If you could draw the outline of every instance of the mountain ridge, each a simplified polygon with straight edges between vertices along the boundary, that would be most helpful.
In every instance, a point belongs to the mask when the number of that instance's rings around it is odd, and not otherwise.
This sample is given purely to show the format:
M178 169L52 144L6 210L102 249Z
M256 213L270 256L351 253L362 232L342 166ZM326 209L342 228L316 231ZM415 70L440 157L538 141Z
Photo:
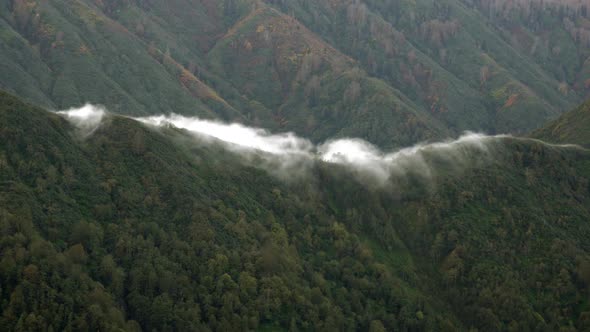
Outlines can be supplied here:
M220 144L200 140L170 126L157 129L118 115L109 115L92 135L81 137L75 127L60 116L23 103L8 94L0 93L0 233L0 277L2 281L0 326L5 330L66 329L180 329L222 330L291 329L351 330L382 329L448 330L555 329L566 325L583 331L588 325L585 300L590 283L588 238L590 155L584 150L552 146L532 140L507 137L497 139L484 150L466 147L461 160L428 150L421 157L438 172L432 178L424 177L416 166L410 173L392 177L390 185L378 189L354 176L347 166L321 162L311 169L306 181L285 182L268 174Z
M3 68L0 85L38 104L55 109L67 109L88 102L105 105L115 113L134 115L174 113L235 121L279 130L292 130L317 142L329 137L359 136L385 148L398 147L426 140L436 140L468 130L496 133L525 133L578 104L586 94L584 59L590 55L583 41L575 38L577 30L582 36L587 18L582 6L560 11L553 5L514 8L515 17L507 17L507 10L500 5L452 0L436 3L420 0L413 4L404 1L382 4L372 1L343 1L331 2L227 0L222 2L200 0L178 1L167 5L137 1L125 2L78 0L73 3L14 0L3 0L1 20ZM338 67L326 71L320 61L341 59ZM571 66L563 67L556 60L560 57L572 58ZM545 31L557 31L555 39ZM321 53L321 49L330 50L328 57ZM341 78L337 72L351 73ZM143 72L141 81L135 77Z
M0 331L590 331L590 101L580 104L590 96L590 21L587 5L579 1L391 0L168 0L0 0Z
M590 149L590 101L587 101L577 108L564 114L557 119L549 123L544 127L531 133L532 137L543 139L552 142L564 144L564 143L577 144Z

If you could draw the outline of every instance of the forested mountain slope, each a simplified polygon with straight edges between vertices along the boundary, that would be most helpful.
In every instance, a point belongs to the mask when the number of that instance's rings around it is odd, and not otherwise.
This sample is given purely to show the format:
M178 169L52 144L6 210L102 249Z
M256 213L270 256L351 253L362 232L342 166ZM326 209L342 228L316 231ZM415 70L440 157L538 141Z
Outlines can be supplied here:
M574 110L566 113L539 130L533 132L532 136L549 142L553 142L563 144L576 144L588 147L590 147L590 101L583 104Z
M470 1L423 1L268 1L287 11L291 11L296 17L360 62L369 73L382 79L399 89L452 128L493 130L502 132L517 131L541 125L546 119L572 107L577 98L567 83L559 90L560 84L566 80L566 74L560 72L566 51L577 57L578 48L564 50L560 58L555 60L556 73L549 73L537 63L536 58L554 43L574 42L565 33L551 6L543 9L531 6L531 11L540 15L543 19L533 16L519 17L517 9L504 13L512 21L508 23L502 10L488 12L484 1L480 7ZM517 49L511 32L507 28L524 30L532 20L537 26L535 31L543 37L526 36L537 41L536 49ZM568 65L580 69L580 60L567 58ZM498 1L490 7L503 9L510 1ZM545 35L550 30L564 33L559 37ZM582 43L578 50L587 49ZM575 78L570 76L572 85Z
M484 149L466 146L460 152L461 160L450 158L433 146L422 153L423 163L436 172L426 176L419 171L395 175L386 186L374 187L356 177L348 167L319 161L313 164L305 181L283 182L219 143L199 139L172 127L156 129L126 118L109 114L95 131L85 137L62 117L23 103L9 94L0 93L0 297L2 330L188 330L389 330L557 330L563 328L582 331L589 328L590 247L587 240L590 235L590 152L578 148L550 146L537 141L505 137L490 138Z
M63 109L89 102L103 104L116 113L136 115L143 114L177 113L222 118L284 131L291 130L318 141L334 137L354 136L364 138L383 147L403 146L420 141L439 139L464 130L482 130L488 132L528 132L576 105L588 94L589 19L586 6L579 2L536 1L406 0L384 1L359 0L319 1L239 0L109 1L77 0L73 1L1 0L0 5L0 87L38 104L54 109Z

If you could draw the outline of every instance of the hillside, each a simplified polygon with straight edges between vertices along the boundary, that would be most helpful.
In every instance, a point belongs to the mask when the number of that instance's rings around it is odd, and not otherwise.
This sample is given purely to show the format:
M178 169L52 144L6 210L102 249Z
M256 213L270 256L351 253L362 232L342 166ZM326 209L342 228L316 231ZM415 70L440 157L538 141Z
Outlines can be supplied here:
M293 187L268 176L265 172L243 165L236 156L223 151L219 146L202 144L174 129L154 131L126 118L109 116L93 135L81 141L76 129L60 117L22 103L10 95L2 94L0 103L1 209L2 235L0 273L2 288L1 330L38 330L50 326L55 330L117 329L136 330L252 330L269 327L333 330L346 329L366 329L370 326L419 326L443 321L442 311L431 309L430 300L417 290L398 286L406 283L378 262L366 244L338 221L326 202L315 199L323 194L310 183ZM415 313L422 310L430 316L422 321L416 321Z
M77 0L73 1L1 0L0 10L0 87L30 101L51 109L77 107L86 102L106 105L112 112L129 115L173 113L236 121L280 131L291 130L317 141L335 137L361 137L382 147L398 147L422 141L432 141L468 130L496 133L524 133L540 127L547 121L570 109L588 96L590 71L587 9L576 2L564 6L560 3L534 0L506 1L428 0L364 1L191 0L161 2L143 1Z
M356 58L370 74L380 78L399 89L423 108L452 128L506 132L520 131L540 125L549 118L572 107L577 99L573 90L570 95L557 90L563 78L545 71L537 62L530 50L518 49L513 44L513 34L504 30L508 24L513 29L526 29L529 18L519 17L513 22L507 23L500 10L497 16L488 17L489 11L474 5L471 1L452 1L388 1L318 1L311 4L305 1L270 1L285 10L292 12L298 18L346 53ZM536 33L546 29L562 31L559 22L549 21L534 22L541 25ZM558 39L544 35L536 39L538 44L558 42ZM545 15L554 16L549 7L538 11ZM531 10L537 12L535 6L531 6ZM511 20L510 12L505 15ZM499 1L498 6L505 2Z
M577 144L583 146L590 147L590 100L572 111L566 113L557 119L551 122L544 127L532 133L532 137L538 138L550 142L562 144Z
M62 117L24 103L9 94L0 93L0 256L1 304L0 329L8 331L61 330L299 330L466 330L474 327L482 331L574 328L586 330L589 322L590 250L587 239L590 235L590 152L581 149L552 147L533 140L504 137L490 138L485 148L468 145L456 151L435 144L421 152L423 167L437 170L425 177L421 168L393 175L386 186L373 187L345 166L320 161L312 164L305 181L284 181L259 168L257 159L244 158L219 143L195 137L172 127L153 128L124 117L109 114L90 136L84 136Z

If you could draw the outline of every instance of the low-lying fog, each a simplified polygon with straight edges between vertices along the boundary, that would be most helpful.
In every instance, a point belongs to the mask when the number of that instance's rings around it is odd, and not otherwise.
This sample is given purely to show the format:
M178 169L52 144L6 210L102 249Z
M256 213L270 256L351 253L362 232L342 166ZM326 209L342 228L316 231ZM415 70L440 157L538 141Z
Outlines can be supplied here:
M505 136L489 136L482 134L468 132L456 139L442 142L418 144L414 146L393 151L384 151L366 141L356 138L339 138L316 144L293 133L272 133L265 129L248 127L241 124L199 119L195 117L188 117L172 114L173 115L144 117L134 119L149 126L157 128L172 126L185 130L201 141L215 140L217 142L222 141L227 149L237 154L250 158L253 153L262 152L265 162L260 166L274 172L293 172L304 164L319 160L328 163L339 164L350 168L358 174L371 177L379 182L385 182L393 175L402 175L409 172L419 173L428 177L432 176L434 171L424 159L425 154L434 155L451 163L459 165L463 164L468 154L474 151L487 152L490 144ZM91 134L100 124L106 113L102 107L86 105L80 108L58 112L87 135Z

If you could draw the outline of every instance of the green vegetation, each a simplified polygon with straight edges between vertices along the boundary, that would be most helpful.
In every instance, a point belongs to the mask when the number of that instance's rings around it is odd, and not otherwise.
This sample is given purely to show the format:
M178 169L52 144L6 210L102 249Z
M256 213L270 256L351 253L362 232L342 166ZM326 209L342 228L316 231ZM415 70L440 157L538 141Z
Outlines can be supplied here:
M480 331L587 329L590 253L587 239L590 235L590 153L584 150L555 148L530 140L505 138L490 146L488 159L475 149L462 175L437 155L425 155L426 162L437 167L437 176L429 181L417 174L393 180L391 187L371 189L349 176L347 168L321 163L313 168L309 181L287 184L241 162L238 156L212 144L203 144L173 128L156 131L128 119L110 115L93 135L83 140L65 120L2 93L0 97L0 301L1 305L0 328L7 331L62 330L328 330L464 330L477 327Z
M588 147L590 147L590 100L574 110L566 113L556 120L551 122L544 127L532 133L532 137L538 138L550 142L565 144L576 144Z
M174 113L220 118L283 131L291 130L316 141L343 136L358 136L382 147L399 147L420 141L440 139L466 130L523 133L536 129L582 101L590 90L590 50L587 8L574 1L565 6L550 1L522 0L516 1L418 0L372 1L193 0L169 2L76 0L72 1L2 0L0 9L0 87L37 104L53 109L63 109L89 102L103 104L112 112L131 115Z
M13 97L2 94L0 117L0 152L2 156L1 229L2 330L83 330L109 329L182 330L209 329L222 331L276 326L318 330L367 329L375 321L390 327L416 329L435 324L446 315L428 308L425 296L396 288L397 278L378 262L358 237L350 233L316 197L322 193L303 184L301 188L291 188L254 169L241 166L237 158L214 147L199 147L175 130L154 132L129 119L112 117L90 138L81 142L73 129L60 117L20 103ZM418 310L432 315L426 319L416 320Z
M11 93L0 92L0 331L474 331L590 331L590 125L590 102L558 117L590 95L590 19L586 5L576 0L388 0L222 0L147 1L85 0L0 0L0 89ZM316 142L339 137L359 137L387 149L446 138L466 130L519 134L533 131L530 138L496 137L484 150L474 148L461 159L424 151L424 162L436 171L428 178L416 167L377 188L363 182L343 165L313 162L303 181L285 181L256 166L261 155L244 158L213 142L206 143L176 128L155 129L116 114L135 115L174 113L239 122L278 131L293 131ZM64 118L18 99L52 110L76 107L86 102L105 105L111 112L96 131L85 138ZM537 140L581 146L555 146Z

